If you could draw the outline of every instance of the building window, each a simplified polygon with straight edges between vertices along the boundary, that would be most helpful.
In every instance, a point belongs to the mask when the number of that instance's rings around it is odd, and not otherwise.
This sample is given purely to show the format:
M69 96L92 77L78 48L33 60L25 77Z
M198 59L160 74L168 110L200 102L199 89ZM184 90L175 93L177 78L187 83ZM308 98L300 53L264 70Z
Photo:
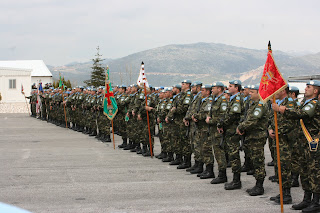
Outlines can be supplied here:
M9 79L9 89L16 89L16 79Z

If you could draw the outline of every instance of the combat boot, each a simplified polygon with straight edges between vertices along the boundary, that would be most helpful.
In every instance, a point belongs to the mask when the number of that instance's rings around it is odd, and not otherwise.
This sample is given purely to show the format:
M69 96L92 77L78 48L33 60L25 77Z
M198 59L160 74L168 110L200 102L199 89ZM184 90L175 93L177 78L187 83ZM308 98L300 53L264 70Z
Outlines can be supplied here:
M171 162L173 159L173 153L171 152L169 152L167 156L167 157L162 159L162 162Z
M184 158L183 162L176 168L178 169L185 169L190 167L191 165L191 155L186 156L182 157Z
M147 152L147 145L143 145L141 152L142 156L143 155Z
M193 170L198 167L199 163L199 161L195 160L195 164L191 167L185 170L188 172L189 172Z
M146 146L146 150L145 153L141 154L145 157L147 157L151 156L151 154L149 146Z
M102 138L102 135L100 131L95 137L95 138L100 139Z
M258 180L256 181L256 185L252 188L247 190L247 191L250 196L254 196L263 195L264 193L264 189L263 184L264 180L262 179L263 180Z
M90 128L87 128L86 126L86 130L82 132L85 134L89 134L91 132Z
M167 157L167 152L163 152L162 155L159 156L158 159L163 159Z
M123 143L119 145L118 144L118 148L125 148L127 145L127 138L123 138Z
M110 135L105 135L105 140L103 141L108 143L112 141L111 140Z
M292 174L292 182L291 186L294 187L299 187L299 174L293 173Z
M170 162L169 165L179 165L182 161L182 156L179 154L177 154L176 157L176 159Z
M283 193L283 204L290 204L292 203L291 188L284 188ZM280 204L280 195L278 199L277 197L274 201L279 204Z
M162 152L157 155L155 155L155 159L156 158L160 159L158 158L163 155L163 152Z
M203 170L202 173L198 173L197 176L197 177L201 178L199 177L206 173L206 170Z
M242 186L240 178L240 173L234 173L233 176L233 181L229 183L226 183L224 188L226 189L224 190L228 190L241 189Z
M246 160L241 168L241 172L248 172L248 166L247 163L248 165L247 161L248 160Z
M249 169L251 170L248 170L246 174L249 175L253 175L254 174L254 170L253 169Z
M205 173L200 176L200 179L202 179L215 178L215 175L213 171L213 164L209 164L205 166L207 167L206 168Z
M292 209L297 210L301 210L308 207L311 203L312 192L310 191L304 191L304 196L303 201L298 204L292 206Z
M203 162L199 162L198 167L191 171L189 172L192 174L199 174L203 172L203 167L204 163Z
M88 135L91 136L96 136L97 134L96 130L94 130Z
M319 202L320 194L318 193L313 193L313 198L309 206L303 209L302 208L302 212L307 213L315 212L319 212L320 210L320 206Z
M123 150L128 150L132 149L134 144L133 143L132 141L129 141L129 143L126 147L125 146Z
M141 152L140 154L142 154L141 150L141 148L140 144L136 144L136 152L138 155L138 152Z
M219 170L219 172L218 177L213 179L210 183L213 184L218 184L227 182L227 180L226 169L221 169L223 170Z

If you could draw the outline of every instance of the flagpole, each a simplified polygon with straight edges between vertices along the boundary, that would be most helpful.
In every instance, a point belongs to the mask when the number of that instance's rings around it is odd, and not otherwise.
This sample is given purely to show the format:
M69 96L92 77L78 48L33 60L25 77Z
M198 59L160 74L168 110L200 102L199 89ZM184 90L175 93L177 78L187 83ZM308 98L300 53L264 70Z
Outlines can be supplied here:
M283 206L283 199L282 182L281 167L280 156L279 139L278 130L277 113L278 112L274 111L274 116L275 130L276 142L277 160L278 171L279 187L280 195L281 213L285 212L284 211ZM268 46L268 50L272 53L271 46L271 44L269 40ZM273 99L273 103L276 103L276 99L274 94Z
M115 143L114 134L114 130L113 119L111 120L112 128L113 142L113 146L115 150Z
M153 150L151 138L150 124L149 119L149 115L148 110L146 110L147 116L148 129L149 137L150 150L151 158L153 158ZM144 86L145 98L145 102L146 106L148 106L147 103L147 96L146 85L144 81Z
M281 213L283 213L283 200L282 183L281 167L280 158L280 152L279 143L278 130L277 113L278 112L274 111L274 115L275 129L276 141L277 157L278 175L279 181L280 199L281 209ZM277 103L275 101L275 96L273 96L273 103Z

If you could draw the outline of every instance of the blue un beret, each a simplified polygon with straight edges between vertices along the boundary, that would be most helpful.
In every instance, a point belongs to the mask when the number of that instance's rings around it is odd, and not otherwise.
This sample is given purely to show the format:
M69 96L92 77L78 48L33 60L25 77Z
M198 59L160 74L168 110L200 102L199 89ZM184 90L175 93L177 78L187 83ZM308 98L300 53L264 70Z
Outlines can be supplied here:
M307 85L317 86L320 87L320 81L318 80L312 80L308 82L307 81Z
M181 89L181 85L179 84L177 84L172 87L175 87Z
M292 86L288 85L289 87L289 92L299 92L299 88L295 86Z
M192 84L191 80L184 80L180 83L187 83Z
M255 90L259 90L259 84L255 84L257 85L252 85L248 88Z
M203 88L206 89L211 89L212 87L212 85L208 84L201 86L202 90Z
M241 85L241 81L239 80L233 80L228 82L230 83L228 84Z
M224 84L223 83L218 81L219 82L214 82L212 85L212 87L224 87Z

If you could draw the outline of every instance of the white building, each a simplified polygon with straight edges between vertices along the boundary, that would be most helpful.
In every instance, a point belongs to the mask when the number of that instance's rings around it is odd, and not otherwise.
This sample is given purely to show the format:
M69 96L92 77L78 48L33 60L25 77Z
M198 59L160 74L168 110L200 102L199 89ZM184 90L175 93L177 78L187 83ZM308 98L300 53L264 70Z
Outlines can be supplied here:
M0 102L0 112L27 112L26 100L24 95L21 93L21 89L22 85L26 96L29 96L31 92L31 86L34 84L38 85L39 82L42 82L43 87L47 83L53 83L52 74L42 60L19 60L15 61L0 61L0 91L2 98Z
M0 61L0 67L18 68L23 69L28 69L32 70L31 75L31 85L35 83L36 84L37 84L41 81L44 86L47 83L53 83L52 74L42 60L18 60L14 61Z

